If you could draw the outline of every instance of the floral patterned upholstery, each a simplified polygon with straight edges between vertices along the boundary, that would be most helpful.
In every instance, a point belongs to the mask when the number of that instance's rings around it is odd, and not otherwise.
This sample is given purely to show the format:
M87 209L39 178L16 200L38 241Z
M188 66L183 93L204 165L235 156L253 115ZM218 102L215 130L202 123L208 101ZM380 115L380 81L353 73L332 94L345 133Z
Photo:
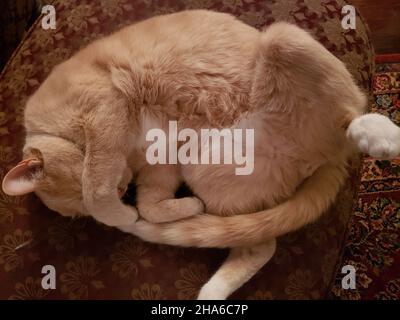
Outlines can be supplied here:
M0 298L7 299L105 299L186 299L195 298L200 286L205 283L226 257L227 250L205 249L189 249L144 243L136 238L99 224L90 219L71 220L60 217L49 210L33 195L13 198L0 193ZM57 0L53 2L57 13L57 30L43 30L39 19L12 57L1 75L0 88L0 178L20 159L24 136L22 121L23 108L28 97L33 93L55 65L68 58L74 52L91 41L133 22L157 15L186 9L203 8L219 11L230 12L246 23L261 28L275 21L286 20L295 23L308 30L324 45L346 64L361 87L369 92L373 52L365 25L358 15L356 30L344 30L341 26L341 8L346 4L340 0L293 0L289 1L267 0L154 0L73 0L67 1ZM316 223L279 239L277 252L273 260L231 297L240 299L317 299L325 297L338 266L347 225L351 213L358 181L359 158L355 158L350 165L350 177L340 194L334 206ZM43 290L41 286L41 270L43 265L53 265L57 272L57 290Z

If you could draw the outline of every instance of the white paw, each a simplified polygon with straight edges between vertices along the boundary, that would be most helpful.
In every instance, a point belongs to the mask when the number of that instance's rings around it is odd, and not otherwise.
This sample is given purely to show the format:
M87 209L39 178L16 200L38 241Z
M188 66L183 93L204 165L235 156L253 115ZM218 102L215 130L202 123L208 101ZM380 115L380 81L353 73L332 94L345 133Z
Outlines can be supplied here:
M373 157L381 159L392 159L400 154L400 128L393 123L389 118L379 114L366 114L352 121L347 130L347 137L357 145L359 151L366 153Z

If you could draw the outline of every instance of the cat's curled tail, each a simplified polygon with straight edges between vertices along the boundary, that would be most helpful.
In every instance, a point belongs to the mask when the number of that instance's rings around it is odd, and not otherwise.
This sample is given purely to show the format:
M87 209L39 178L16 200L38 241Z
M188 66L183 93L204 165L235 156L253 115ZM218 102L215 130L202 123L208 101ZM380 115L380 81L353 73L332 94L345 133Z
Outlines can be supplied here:
M203 214L179 221L170 223L154 224L144 221L139 221L133 225L121 227L121 230L138 236L142 239L150 242L189 247L212 247L223 248L257 244L298 229L305 225L314 221L322 215L334 201L338 192L346 177L347 172L344 165L326 164L315 171L298 189L292 197L274 208L254 213L229 217L214 216L209 214Z

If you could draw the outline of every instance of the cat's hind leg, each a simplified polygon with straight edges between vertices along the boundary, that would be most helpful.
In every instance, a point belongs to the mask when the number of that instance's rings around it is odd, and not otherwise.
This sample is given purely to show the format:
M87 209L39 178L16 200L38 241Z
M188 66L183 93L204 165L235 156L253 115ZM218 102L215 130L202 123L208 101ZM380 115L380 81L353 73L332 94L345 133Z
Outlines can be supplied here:
M186 197L175 200L175 193L182 181L178 165L158 165L146 166L140 171L136 182L137 186L137 205L140 215L146 220L153 223L161 223L174 221L186 218L204 212L204 206L201 200L195 197Z
M257 53L249 104L255 109L265 109L273 113L286 113L285 118L287 122L287 115L292 114L297 122L304 119L303 115L307 115L307 119L327 124L334 123L339 127L343 127L343 119L353 118L363 114L367 103L366 97L357 86L345 65L332 54L306 31L294 25L284 22L279 22L271 25L261 34ZM312 128L315 122L307 127ZM304 123L302 128L307 129Z
M351 122L347 130L347 136L357 147L360 151L368 154L376 158L383 159L392 159L400 154L400 128L393 123L390 119L385 116L379 114L369 113L356 118Z
M228 257L217 271L205 285L201 289L198 298L200 300L221 300L225 299L245 283L252 277L271 259L275 252L276 246L276 240L273 239L265 243L249 247L240 247L231 249Z

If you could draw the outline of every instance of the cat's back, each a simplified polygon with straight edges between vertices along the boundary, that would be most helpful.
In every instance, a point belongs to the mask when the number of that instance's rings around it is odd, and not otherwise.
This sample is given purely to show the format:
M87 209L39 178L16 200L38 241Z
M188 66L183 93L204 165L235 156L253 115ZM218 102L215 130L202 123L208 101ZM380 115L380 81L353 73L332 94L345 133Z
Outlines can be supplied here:
M189 66L194 63L194 67L199 66L200 62L211 63L215 66L222 64L228 64L232 67L236 63L243 65L254 55L260 34L258 30L238 20L230 14L201 10L189 10L170 14L153 17L126 27L106 37L94 42L76 54L77 58L86 60L95 60L103 62L111 61L115 64L122 63L135 64L149 68L153 65L158 68L168 68L183 64Z
M176 62L184 63L189 56L193 59L197 60L201 58L210 61L227 62L227 55L231 59L237 57L243 62L247 60L252 54L255 48L256 40L259 36L259 32L255 29L241 22L234 17L228 14L202 10L190 10L161 16L157 16L141 22L124 29L120 33L116 35L122 42L126 44L129 50L134 53L136 58L148 59L151 57L158 60L161 54L165 57L174 57L181 60Z
M98 97L100 91L108 92L110 70L122 70L129 75L132 82L132 96L140 100L138 105L150 102L160 105L167 106L168 110L178 111L185 115L194 113L207 117L211 122L220 123L218 116L225 113L224 119L234 119L242 107L246 108L248 91L253 70L254 58L260 35L259 31L245 24L228 14L202 10L190 10L151 18L126 27L106 37L95 41L55 68L31 99L26 108L25 115L28 120L37 114L41 121L35 118L35 122L43 122L43 114L48 114L49 125L54 123L53 118L57 116L64 120L63 112L82 109L78 98L82 96L81 92L94 91ZM135 95L139 90L141 94Z
M254 68L254 64L260 33L257 29L247 25L228 14L202 10L191 10L151 18L127 27L95 43L82 53L99 65L119 67L134 75L137 88L149 88L147 94L160 105L168 105L168 111L179 113L183 115L196 114L215 125L228 125L242 112L248 108L247 98ZM157 88L155 92L151 92L152 88ZM177 101L170 101L172 96ZM224 113L223 119L219 118ZM162 96L164 91L166 96Z

